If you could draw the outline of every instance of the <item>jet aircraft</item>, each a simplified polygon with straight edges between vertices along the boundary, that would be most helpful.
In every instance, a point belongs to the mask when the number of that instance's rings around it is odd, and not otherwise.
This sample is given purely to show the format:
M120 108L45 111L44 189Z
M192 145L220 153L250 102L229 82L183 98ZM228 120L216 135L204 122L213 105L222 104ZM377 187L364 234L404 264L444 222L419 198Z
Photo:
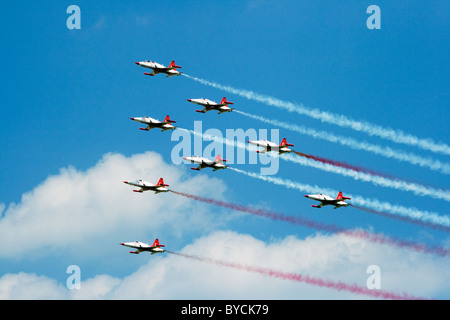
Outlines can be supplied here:
M272 151L277 151L280 153L278 154L289 153L293 151L294 150L289 149L288 146L295 146L292 144L288 144L285 137L284 139L283 137L281 144L279 145L270 141L266 140L250 141L247 142L249 143L264 148L262 151L258 150L255 152L260 153L264 153Z
M192 170L196 170L199 171L204 168L208 167L213 168L213 172L214 171L221 169L225 169L228 167L222 163L228 161L224 159L223 158L222 160L220 155L218 155L213 162L212 160L202 157L199 156L183 157L183 159L199 165L195 168L191 167Z
M217 110L219 115L220 114L226 112L230 112L235 109L229 107L228 105L230 104L234 104L233 102L227 101L225 97L223 97L220 103L215 102L208 99L203 98L197 99L187 99L187 101L200 105L204 107L202 110L195 110L196 112L205 113L208 111L213 110Z
M329 196L322 194L305 195L305 198L306 197L313 200L320 201L320 203L318 206L314 205L311 207L320 208L323 206L329 205L333 205L335 210L336 209L341 207L345 207L351 205L351 204L344 201L344 200L348 199L349 201L351 198L343 196L342 192L339 192L337 198L335 199Z
M171 124L177 122L173 120L171 120L169 115L166 115L166 116L162 122L156 119L150 118L152 117L133 117L129 119L148 125L147 126L146 128L138 128L141 130L149 131L150 129L155 128L160 128L162 132L163 132L167 130L174 130L176 127Z
M128 251L131 253L135 254L139 254L140 252L144 252L146 251L151 252L152 255L157 253L161 253L165 251L165 250L160 247L164 247L166 246L160 244L158 239L155 239L153 245L149 245L149 244L138 241L121 243L121 245L137 249L136 251Z
M149 68L153 70L152 73L143 73L146 75L153 76L160 73L163 73L167 75L166 77L176 76L181 75L181 72L177 71L176 67L177 68L182 68L181 66L175 65L175 61L171 61L169 67L165 67L165 66L153 61L146 60L139 62L134 62L138 65L144 67Z
M157 194L163 192L167 192L170 190L164 187L170 186L166 184L164 184L163 178L160 178L157 184L156 185L152 185L149 183L145 181L140 179L135 181L122 181L126 184L128 184L134 186L140 187L140 189L138 190L132 190L135 192L139 192L141 193L145 191L154 191L156 195Z

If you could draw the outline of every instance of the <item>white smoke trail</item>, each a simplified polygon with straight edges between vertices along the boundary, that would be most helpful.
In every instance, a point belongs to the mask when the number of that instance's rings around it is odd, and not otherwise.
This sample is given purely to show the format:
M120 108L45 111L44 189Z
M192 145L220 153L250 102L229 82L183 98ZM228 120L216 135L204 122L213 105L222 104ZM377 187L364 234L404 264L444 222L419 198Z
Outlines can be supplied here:
M393 180L385 177L372 175L365 173L328 164L316 161L299 156L300 157L295 157L289 154L284 154L278 158L301 165L315 168L323 171L335 173L344 176L352 178L355 180L367 182L371 183L375 185L404 191L412 192L417 195L422 196L426 196L447 201L450 201L450 192L447 190L437 189L410 182L408 182L401 180ZM221 140L222 143L234 147L242 148L246 150L250 151L249 147L244 143L237 141L231 141L225 138L218 138L207 134L201 133L191 130L183 129L195 135L216 141ZM279 155L273 154L272 156L277 156Z
M364 197L356 195L349 195L355 203L361 206L369 208L377 211L386 212L396 215L418 220L427 223L432 223L446 227L450 227L450 217L440 215L436 213L415 209L417 208L409 208L380 201L376 199L368 199ZM272 176L268 176L244 171L233 167L228 168L230 169L248 176L288 188L297 190L303 192L318 192L331 195L338 194L337 190L320 187L316 185L301 184L293 181ZM235 146L249 150L247 145L241 142L234 143L234 142L224 138L221 138L222 142L231 146ZM215 139L215 137L190 130L179 128L201 137L205 137L210 140ZM414 187L411 186L409 191L414 191ZM287 159L285 154L281 159ZM314 165L314 161L305 159L309 161ZM297 160L304 159L304 157L299 157Z
M178 129L186 131L194 135L202 138L206 138L209 141L217 141L222 143L223 144L233 147L237 147L248 151L252 151L247 144L244 143L240 141L232 141L228 139L221 137L217 137L209 134L203 133L188 129L186 129L178 127Z
M348 196L352 199L352 203L378 211L383 212L388 212L392 214L428 223L440 225L446 227L450 227L450 217L446 216L442 216L437 213L419 210L415 208L409 208L380 201L376 199L369 199L358 195L346 194ZM303 184L286 179L270 176L266 176L255 173L249 172L232 167L229 167L229 169L247 176L278 185L303 192L322 193L330 195L337 195L339 191L331 189L324 188L314 185Z
M333 124L345 128L349 128L359 132L365 133L371 136L375 136L398 143L414 146L437 153L450 155L450 146L443 143L437 143L429 138L424 139L402 132L404 131L386 128L366 122L361 121L357 121L345 116L322 111L318 109L313 109L307 108L303 105L281 100L267 95L259 94L249 90L238 89L195 77L185 74L181 74L184 76L205 85L213 87L245 98L251 100L263 103L267 105L272 106L302 115L304 115L323 122Z
M331 172L352 178L360 181L369 182L375 185L405 191L412 192L417 195L430 197L447 201L450 201L450 191L441 189L437 189L415 183L399 180L393 180L385 177L373 175L324 163L319 162L303 157L295 157L291 155L282 155L280 158L305 166L316 168L327 172Z
M276 120L268 119L264 117L247 113L236 109L235 112L256 120L294 131L301 134L307 135L314 138L323 140L349 147L355 150L362 150L376 154L387 158L391 158L403 162L407 162L413 165L417 165L423 167L446 174L450 174L450 164L441 162L428 157L426 158L415 154L393 149L386 147L369 143L365 141L361 141L348 137L336 135L328 132L315 130L307 127L290 124Z

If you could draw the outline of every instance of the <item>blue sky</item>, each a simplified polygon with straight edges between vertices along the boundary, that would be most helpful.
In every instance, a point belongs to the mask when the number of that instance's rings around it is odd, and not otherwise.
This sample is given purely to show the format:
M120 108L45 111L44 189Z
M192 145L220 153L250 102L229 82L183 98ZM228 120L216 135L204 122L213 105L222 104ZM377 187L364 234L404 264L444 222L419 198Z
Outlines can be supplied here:
M285 128L278 128L232 113L218 115L214 112L200 115L186 99L204 97L218 102L225 95L236 109L264 117L349 137L447 163L449 156L388 141L276 108L196 82L186 77L143 76L144 69L135 65L133 61L154 60L167 66L174 59L188 75L329 112L448 144L449 94L449 8L444 1L276 1L138 1L94 1L63 2L59 1L7 3L1 13L3 50L2 113L2 162L0 234L11 235L0 259L0 292L7 298L19 298L28 276L49 284L49 297L74 298L65 290L66 268L72 264L80 265L86 289L104 284L106 298L122 297L126 281L146 270L160 269L176 275L190 272L188 262L164 256L133 256L117 243L135 240L150 242L156 237L173 251L194 249L198 254L211 250L218 259L223 238L247 239L251 244L279 246L282 253L289 238L306 245L311 241L328 241L334 245L342 240L307 228L257 218L183 199L171 194L135 194L120 181L140 178L151 181L162 175L174 190L178 188L227 201L266 208L348 228L365 228L397 238L418 241L449 248L448 233L366 213L350 207L337 210L327 207L317 211L303 195L320 191L301 192L241 175L231 170L194 172L188 164L174 165L170 154L177 142L171 140L172 132L140 131L130 117L149 116L162 120L167 113L183 128L192 129L196 120L201 120L203 129L279 129L279 135L295 145L294 150L364 167L438 189L450 189L447 174L299 134ZM328 255L308 257L323 261L321 277L366 282L365 263L378 264L386 273L383 289L410 290L415 294L449 299L448 272L419 286L408 284L413 276L440 272L448 258L416 255L400 248L399 262L386 260L397 251L382 253L384 247L370 245L365 252L341 251L337 266ZM282 178L448 216L449 203L443 200L381 186L281 160L277 177ZM266 283L263 278L254 280L259 292L243 292L243 298L279 298L302 299L311 287L275 282ZM226 298L242 288L243 283L236 282L224 295L214 289L216 266L205 265L212 278L205 279L205 289L193 297ZM381 30L368 30L366 8L373 3L381 8ZM66 9L73 3L81 8L81 30L68 30ZM358 298L322 288L313 294L318 298ZM17 292L7 292L8 275L17 280ZM259 164L243 164L236 167L251 172L259 172ZM182 293L165 292L164 298L185 298ZM389 283L396 271L403 275L403 281ZM71 227L70 217L74 217L75 232L64 235ZM345 273L345 268L362 271L359 275ZM272 251L264 250L265 260L271 260ZM234 253L237 262L249 257ZM142 293L147 298L156 296L154 291ZM296 269L292 266L294 272L308 272L315 269ZM356 265L348 266L353 261L350 257L358 257ZM85 289L85 297L97 297ZM418 261L426 259L427 268ZM17 242L16 254L10 253ZM33 249L24 249L30 241ZM46 242L49 230L54 231Z

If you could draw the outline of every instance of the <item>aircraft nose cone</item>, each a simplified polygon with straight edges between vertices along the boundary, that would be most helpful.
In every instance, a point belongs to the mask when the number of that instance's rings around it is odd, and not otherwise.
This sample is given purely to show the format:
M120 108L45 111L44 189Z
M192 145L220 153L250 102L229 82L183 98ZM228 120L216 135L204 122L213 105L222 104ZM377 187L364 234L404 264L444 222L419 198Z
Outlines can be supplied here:
M120 245L124 245L124 243L120 243Z
M191 102L193 100L191 99L187 99L187 101Z
M132 117L129 119L133 120L136 119Z
M135 62L135 64L139 65L139 62Z
M129 181L124 181L122 182L127 184L128 182Z
M309 195L308 195L303 196L309 198Z

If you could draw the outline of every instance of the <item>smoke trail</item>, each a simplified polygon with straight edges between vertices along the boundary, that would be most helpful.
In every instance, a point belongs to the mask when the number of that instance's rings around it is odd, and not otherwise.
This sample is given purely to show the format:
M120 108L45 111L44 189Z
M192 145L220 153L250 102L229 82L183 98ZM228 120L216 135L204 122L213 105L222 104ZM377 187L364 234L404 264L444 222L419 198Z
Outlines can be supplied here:
M386 217L391 218L397 219L406 222L411 223L422 226L422 227L426 227L446 232L450 232L450 227L445 226L428 222L426 222L419 220L413 219L407 216L393 215L386 212L376 210L359 206L353 204L349 204L353 207L359 210L361 210L366 212L375 214Z
M408 208L384 202L381 202L375 199L368 199L364 197L352 195L352 199L361 206L368 207L379 212L389 212L393 215L398 215L417 220L421 220L426 224L432 224L450 227L450 218L446 216L440 216L439 214L426 211L422 211L415 208ZM248 172L235 168L229 166L228 168L235 171L246 175L255 178L269 182L289 188L298 190L304 192L311 192L312 189L327 194L337 194L339 191L319 187L315 185L313 186L271 176L265 176ZM190 130L179 128L195 135L203 137L204 136L210 139L214 139L214 137ZM249 150L247 145L240 142L237 142L236 146ZM223 143L235 146L234 142L222 138ZM286 159L286 155L280 158Z
M210 204L216 206L256 215L262 217L268 218L275 221L279 221L286 222L290 223L294 225L299 225L328 232L335 233L343 232L345 230L332 224L325 224L321 223L297 216L288 216L278 213L262 209L253 208L246 206L222 201L204 197L189 194L171 190L175 194L198 201Z
M306 154L301 152L293 151L296 154L303 157L327 164L352 170L369 174L387 178L390 179L399 180L398 178L381 173L376 172L370 169L365 168L358 166L352 165L347 163L321 157L309 154Z
M300 158L289 155L284 155L280 158L305 166L313 167L327 172L331 172L352 178L359 181L369 182L375 185L404 191L412 192L417 195L430 197L447 201L450 201L450 191L442 189L438 189L418 184L401 180L392 180L385 177L371 175L366 173L335 166L330 164L313 161L304 157Z
M441 189L436 189L428 186L424 186L419 184L400 180L393 180L380 176L376 176L361 172L325 163L319 162L303 157L293 157L289 154L284 154L279 158L305 166L312 167L324 171L339 174L360 181L369 182L375 185L405 191L412 192L417 195L424 196L428 196L437 199L441 199L446 201L450 201L450 191ZM207 134L201 133L191 130L179 128L193 134L211 140L221 140L222 143L232 147L236 147L250 151L248 145L238 141L232 141L222 137L215 137Z
M395 246L402 248L408 248L416 251L444 256L450 255L450 249L446 249L439 246L434 247L430 247L422 243L420 243L392 238L381 234L372 233L362 230L347 230L332 224L327 224L318 222L297 216L289 216L279 213L267 210L253 208L246 206L194 195L175 191L171 191L178 195L198 201L221 207L252 214L271 219L270 220L287 222L294 225L299 225L323 231L334 233L343 234L363 240L367 240L376 243L385 244Z
M372 290L365 287L359 286L356 284L349 284L339 281L328 280L310 276L292 273L288 273L266 268L252 266L203 257L181 253L166 250L168 253L182 257L203 262L250 272L281 279L305 283L308 284L333 289L339 291L346 291L355 294L368 296L378 298L396 300L408 300L427 299L412 296L406 293L399 294L391 292L379 290Z
M389 215L393 218L402 217L409 219L422 221L424 226L434 226L434 229L438 229L445 230L450 227L450 218L447 216L442 216L436 213L426 211L422 211L415 208L409 208L380 201L356 195L347 195L352 198L354 206L358 205L358 207L364 206L375 211L366 210L369 212L375 213L374 211L385 213L385 217ZM313 186L271 176L266 176L241 170L230 166L229 169L247 176L278 185L303 192L310 192L312 191L327 194L338 194L338 191L320 187L316 185Z
M285 110L307 116L320 121L336 125L345 128L349 128L356 131L365 133L371 136L375 136L398 143L414 146L437 153L450 155L450 146L443 143L437 143L429 138L424 139L402 132L404 131L386 128L366 122L361 121L357 121L345 116L322 111L318 109L311 109L307 108L301 104L297 104L272 97L256 93L252 91L234 88L230 86L226 86L213 82L187 75L188 74L181 74L184 76L205 85L209 86L234 94L238 95L247 99L259 102Z
M210 141L217 141L221 142L221 143L232 147L236 147L249 151L251 151L249 147L249 146L242 142L238 141L232 141L222 137L218 137L203 133L188 129L180 128L178 128L178 129L186 131L196 136L200 137L205 138Z
M343 145L355 150L363 150L369 152L388 158L394 159L398 161L405 162L445 174L450 174L450 164L441 162L428 157L426 158L415 154L393 149L390 148L369 143L365 141L359 141L352 138L337 135L324 131L319 131L294 124L290 124L276 120L268 119L261 116L251 114L238 110L233 111L253 119L279 127L294 131L317 139L321 139L326 141Z

